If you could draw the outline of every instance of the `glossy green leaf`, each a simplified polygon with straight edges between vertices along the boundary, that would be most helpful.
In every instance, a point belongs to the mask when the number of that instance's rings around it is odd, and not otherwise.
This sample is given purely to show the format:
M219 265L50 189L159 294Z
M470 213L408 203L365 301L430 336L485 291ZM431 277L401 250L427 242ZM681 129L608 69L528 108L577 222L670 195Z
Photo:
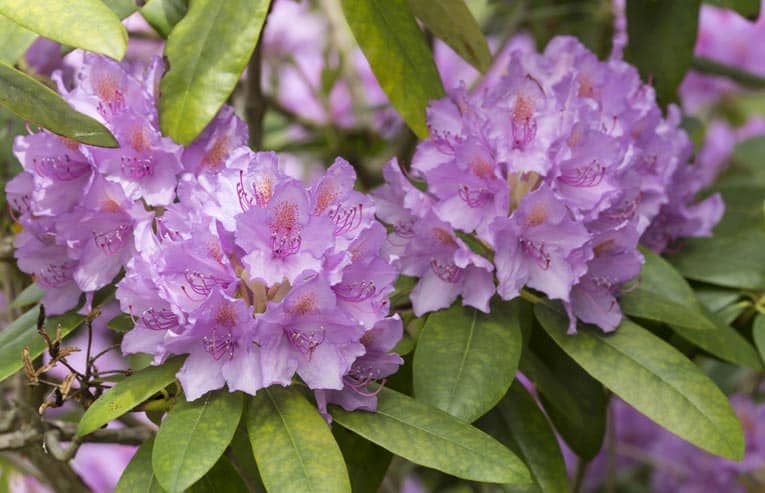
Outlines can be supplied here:
M714 236L710 238L693 238L687 239L681 251L667 258L684 277L721 286L743 289L765 290L765 231L759 228L741 231L737 234L728 236Z
M759 352L760 358L763 363L765 363L765 315L760 313L756 317L753 324L753 338L756 346Z
M140 446L125 469L117 484L113 493L163 493L164 491L155 478L152 467L152 450L154 443L154 438L151 438Z
M695 295L705 308L713 312L717 312L739 300L740 294L738 290L705 285L697 287L694 290Z
M757 20L760 14L760 0L704 0L705 3L732 10L734 10L744 17L750 20Z
M488 435L466 423L444 412L389 389L384 388L378 398L378 408L376 412L349 412L337 407L332 408L331 413L337 423L359 435L412 462L444 472L460 478L485 482L525 485L532 481L527 468L520 459Z
M390 452L363 438L339 426L333 426L332 433L343 455L348 471L353 493L377 493L384 478L393 456Z
M184 362L182 357L176 357L159 366L151 366L136 372L122 380L96 400L86 411L79 422L77 429L77 436L83 436L95 430L128 412L176 380L176 374Z
M25 28L62 44L102 54L117 60L123 59L127 46L127 32L115 13L100 0L0 0L0 13Z
M444 94L443 86L429 47L422 32L419 28L406 0L342 0L343 11L354 35L369 63L380 85L393 105L400 113L407 124L421 139L429 135L426 123L426 108L431 100L441 98Z
M503 397L514 380L521 352L522 340L519 318L519 300L509 303L494 303L490 315L471 307L463 307L459 302L447 309L430 314L418 339L414 360L414 391L417 399L468 422L474 421L495 406Z
M408 0L409 6L416 17L432 32L434 36L442 40L465 60L481 72L486 72L491 64L491 53L480 26L463 0Z
M74 110L67 102L51 89L29 76L5 64L0 63L0 104L27 121L63 136L68 137L86 144L108 147L117 147L117 142L107 129L99 122Z
M590 460L598 454L603 444L606 429L607 399L603 386L589 375L551 340L543 330L539 329L534 332L528 347L523 352L520 367L523 374L533 381L539 394L540 402L563 439L576 454L586 460Z
M226 456L223 456L205 476L187 490L190 493L249 493L247 486L237 471Z
M703 308L696 298L691 288L682 276L669 263L653 252L647 249L641 249L645 259L637 285L633 290L621 296L619 303L624 313L628 315L674 325L695 331L706 330L714 330L717 326L703 313Z
M149 0L141 9L141 14L144 18L162 37L167 38L176 24L181 20L188 10L188 0Z
M168 38L165 51L170 67L160 83L160 122L163 133L181 144L189 144L213 118L233 91L257 44L271 0L228 0L216 2L192 2L186 15L173 29Z
M0 61L9 65L13 65L26 51L36 38L36 34L20 26L6 17L0 15Z
M231 441L239 423L243 408L242 393L230 392L226 389L210 392L192 402L182 402L173 407L162 422L157 434L152 456L153 469L160 484L170 493L182 492L205 475L217 462Z
M700 0L651 1L639 0L627 0L626 7L628 43L625 49L625 59L636 65L644 81L650 80L656 91L659 102L664 105L677 100L677 89L691 65L697 32L700 4Z
M700 369L670 345L643 328L626 319L612 334L604 335L598 329L588 326L580 326L578 334L572 336L566 335L568 320L563 311L539 303L534 309L539 321L556 343L589 373L629 404L654 421L680 437L709 452L730 459L739 460L743 457L744 445L742 428L726 397Z
M47 345L43 337L37 333L37 322L39 314L39 306L26 312L7 327L0 331L0 381L4 380L23 367L22 352L24 347L28 347L32 360L47 350ZM61 326L62 337L69 334L83 323L85 317L74 312L70 312L61 316L47 318L45 324L49 334L55 337L57 326Z
M135 325L132 316L127 314L121 313L107 322L107 327L112 330L116 332L123 333L130 331Z
M263 483L269 493L316 492L339 493L352 491L342 454L323 418L318 413L315 406L294 389L273 386L259 391L249 404L246 420L247 427L253 451Z
M34 283L28 286L13 300L9 306L12 308L22 308L39 302L45 294L45 292L38 284Z
M477 425L488 432L517 453L527 465L536 484L542 493L565 493L570 491L569 483L565 463L556 436L545 416L529 393L517 380L511 387L508 393L496 408L478 421Z

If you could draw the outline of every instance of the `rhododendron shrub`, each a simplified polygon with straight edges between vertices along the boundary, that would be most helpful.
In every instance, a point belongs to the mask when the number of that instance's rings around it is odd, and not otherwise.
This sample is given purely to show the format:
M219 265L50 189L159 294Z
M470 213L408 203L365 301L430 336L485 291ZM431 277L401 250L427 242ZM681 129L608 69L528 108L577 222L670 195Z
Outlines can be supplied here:
M584 490L755 491L765 483L761 432L765 338L763 123L756 60L757 2L737 2L736 10L666 2L594 2L576 8L535 1L519 9L500 3L416 0L121 2L40 0L24 7L0 1L0 99L3 215L0 248L0 490L23 491L302 491Z

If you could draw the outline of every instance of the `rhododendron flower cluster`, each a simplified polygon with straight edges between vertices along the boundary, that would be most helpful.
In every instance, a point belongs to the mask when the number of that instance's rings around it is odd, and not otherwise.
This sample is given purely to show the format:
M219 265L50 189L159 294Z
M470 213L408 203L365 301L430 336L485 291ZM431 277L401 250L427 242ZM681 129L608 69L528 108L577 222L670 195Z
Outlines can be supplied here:
M639 275L643 259L637 248L639 241L659 252L681 237L707 235L722 215L723 206L719 195L694 203L694 196L701 186L698 167L689 164L691 143L679 126L679 112L673 106L663 119L651 87L641 83L636 69L618 59L602 62L572 37L553 38L543 54L516 51L507 64L504 78L471 94L461 87L430 106L427 117L431 136L420 144L412 161L411 175L425 182L427 192L410 184L394 161L385 168L386 184L377 192L379 217L393 227L387 249L405 274L421 278L411 295L416 315L448 306L461 294L463 303L488 312L489 300L496 290L503 299L514 299L525 285L564 302L574 331L576 318L612 331L622 319L616 298L624 284ZM494 251L492 260L464 241L463 233L473 234L485 249Z
M122 311L133 316L135 327L123 338L122 351L154 354L158 363L173 354L188 355L178 377L189 400L222 386L251 393L273 384L289 385L296 374L315 392L322 410L331 401L350 409L375 409L375 392L366 387L394 372L403 361L390 351L403 334L399 316L389 317L388 297L399 272L380 256L386 236L384 227L375 220L372 199L352 189L357 175L350 164L340 159L308 187L284 170L288 167L273 153L254 153L246 147L247 128L227 106L187 149L161 135L157 121L157 81L163 69L158 58L147 69L128 67L99 56L87 55L74 88L58 87L73 107L103 122L119 140L120 148L99 148L76 143L42 130L17 139L14 151L26 170L7 186L9 201L23 229L16 241L18 264L47 291L44 301L49 313L61 313L76 306L83 291L89 297L125 271L116 289Z

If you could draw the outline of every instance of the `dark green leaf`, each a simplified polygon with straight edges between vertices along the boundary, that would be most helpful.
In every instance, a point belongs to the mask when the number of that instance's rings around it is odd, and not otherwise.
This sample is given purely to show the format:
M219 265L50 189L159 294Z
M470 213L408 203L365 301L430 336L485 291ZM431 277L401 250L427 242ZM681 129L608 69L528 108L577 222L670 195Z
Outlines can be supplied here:
M33 283L28 286L13 300L9 306L12 308L22 308L39 302L45 294L45 291L41 289L39 285Z
M653 252L647 249L641 249L645 259L636 288L621 297L619 303L624 313L628 315L655 321L671 324L694 331L715 330L716 324L703 313L703 308L696 298L691 288L685 280L669 263Z
M255 486L256 491L265 491L265 487L262 484L254 457L246 426L246 419L242 419L230 445L231 455L232 461L247 484Z
M493 303L490 315L456 302L452 307L429 315L417 344L414 361L414 391L417 399L471 423L495 406L502 398L514 380L522 345L519 300L509 303Z
M340 448L347 466L353 493L377 493L392 459L392 454L386 450L363 438L350 432L339 426L333 426L332 432Z
M340 493L352 490L341 452L326 423L313 405L294 389L274 386L260 390L250 403L247 414L247 427L253 451L263 483L270 493L315 492Z
M60 135L74 139L87 144L108 147L117 147L117 142L105 127L95 120L76 111L54 91L31 77L18 71L7 65L0 63L0 104L26 120Z
M123 333L130 331L134 326L134 322L131 316L127 314L120 314L107 322L107 327L112 330L116 332Z
M165 52L170 68L160 83L160 123L164 134L181 144L188 144L205 128L228 98L236 85L256 46L271 0L230 0L217 2L192 2L188 12L168 36Z
M533 381L545 410L561 436L576 454L586 460L594 458L601 449L605 435L607 399L603 386L588 374L550 339L543 330L535 330L528 348L524 350L520 364L523 374Z
M655 88L659 102L664 105L677 100L677 90L691 64L696 39L700 4L700 0L651 1L641 0L627 0L626 7L628 43L625 49L625 58L636 66L644 80L650 80Z
M7 0L0 0L0 13L27 29L48 38L66 45L106 55L116 60L122 60L127 47L127 32L115 13L100 0Z
M144 18L162 37L167 38L176 24L181 20L188 10L188 0L149 0L141 9L141 14Z
M532 0L527 3L526 21L539 47L543 48L554 36L562 34L573 35L602 59L607 58L612 50L612 43L614 32L614 14L612 5L609 1L597 0Z
M14 65L26 51L36 38L36 34L20 26L11 20L1 15L0 16L0 61L9 65Z
M678 436L711 453L735 460L740 460L744 452L743 430L725 395L691 362L671 346L638 325L626 320L611 335L603 335L598 329L580 325L579 333L573 336L566 335L568 320L562 311L540 303L534 309L539 321L556 343L589 373L637 410Z
M184 358L176 357L159 366L152 366L136 372L118 383L107 391L90 406L82 417L77 428L77 436L83 436L95 430L128 412L174 381L176 374L182 365Z
M491 64L491 51L478 23L463 0L407 0L413 14L424 23L434 36L442 40L465 60L482 72L486 72Z
M113 493L163 493L163 490L154 476L152 465L152 450L154 443L154 438L151 438L140 446L122 474Z
M760 313L756 317L753 324L753 338L756 346L759 352L760 358L762 362L765 362L765 315Z
M154 472L161 485L170 493L182 492L205 475L216 463L231 441L240 419L243 407L242 393L225 390L211 391L193 402L182 402L173 407L164 420L157 433L152 460Z
M760 0L704 0L705 3L736 11L742 16L750 20L757 20L760 13Z
M758 229L749 229L732 236L717 236L709 238L696 238L686 239L683 249L678 253L667 258L684 277L721 286L743 289L765 290L765 231Z
M736 290L711 286L701 286L695 288L694 291L698 300L709 310L713 312L717 312L737 301L741 294Z
M487 482L514 484L530 484L531 480L528 470L519 458L489 436L466 423L444 412L386 388L379 395L377 412L348 412L336 407L331 410L336 423L412 462L465 479Z
M490 433L521 456L529 468L536 483L543 493L564 493L570 491L566 468L556 436L546 418L532 397L517 380L511 387L509 392L496 408L477 422L478 426Z
M188 493L248 493L247 486L231 463L229 459L223 456L215 465L203 478L188 489Z
M23 367L22 354L23 348L28 346L32 360L44 352L47 347L45 340L37 333L37 321L39 313L39 307L35 307L22 315L7 327L0 331L0 381L4 380ZM57 326L61 326L62 337L69 334L83 323L85 317L74 312L70 312L62 316L50 317L46 320L45 325L50 335L55 335Z
M426 123L426 108L431 100L441 98L445 93L431 52L423 34L419 28L406 0L342 0L343 9L347 20L378 81L394 107L398 110L409 127L422 139L429 135Z
M120 19L125 19L138 10L138 6L136 0L101 0L104 4L108 6Z

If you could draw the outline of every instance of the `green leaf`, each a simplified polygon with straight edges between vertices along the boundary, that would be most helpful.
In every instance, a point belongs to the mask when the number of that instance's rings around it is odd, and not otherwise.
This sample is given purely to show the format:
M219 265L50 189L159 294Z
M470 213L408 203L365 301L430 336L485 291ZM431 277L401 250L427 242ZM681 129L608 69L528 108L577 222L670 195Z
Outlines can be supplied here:
M640 412L678 436L711 453L734 460L743 458L744 444L742 428L725 395L693 363L671 346L645 329L627 320L622 323L613 334L603 335L598 329L588 326L580 326L578 334L571 336L566 335L568 321L566 315L561 311L539 303L534 310L542 325L555 342L590 374Z
M247 414L247 427L253 451L263 483L269 493L314 492L332 493L351 492L351 486L341 452L326 423L313 405L294 389L273 386L259 391L250 403Z
M474 421L495 406L503 397L514 380L521 352L522 338L520 327L520 300L509 303L494 303L490 315L457 303L447 309L430 314L419 337L414 358L414 391L417 399L468 422Z
M38 306L26 312L7 327L0 331L0 381L4 380L23 367L22 352L25 346L29 346L30 356L33 360L48 348L44 338L37 333L37 323L40 310ZM85 317L73 311L61 316L47 318L45 324L50 335L55 335L57 326L61 326L62 337L66 336L82 324Z
M526 17L530 30L534 36L538 47L543 48L554 36L564 34L573 35L602 59L608 58L612 50L612 42L614 34L614 13L611 3L603 0L529 0L524 7L527 12Z
M22 308L39 302L45 294L45 291L40 286L34 283L26 287L10 304L10 308Z
M123 59L127 46L127 32L115 13L100 0L0 0L0 13L25 28L62 44L102 54L117 60Z
M717 327L714 322L708 319L703 312L703 308L696 298L691 288L685 280L670 264L655 253L647 249L640 249L646 259L642 268L637 286L634 290L621 296L619 303L624 313L628 315L655 321L671 324L688 329L692 331L713 330Z
M529 468L536 484L543 493L565 493L570 491L569 483L565 463L557 439L547 419L537 405L533 398L517 380L511 387L508 393L498 406L478 422L478 426L490 433L521 456Z
M691 65L697 32L700 0L653 1L637 0L627 0L626 7L628 44L625 49L625 59L637 66L644 80L650 80L656 91L658 100L663 106L677 99L677 89Z
M141 9L141 14L144 18L162 37L167 38L176 24L181 20L188 10L188 0L149 0Z
M765 290L765 248L761 248L765 243L765 231L758 228L741 231L735 235L706 238L691 238L686 240L683 248L679 253L668 256L668 259L683 276L690 279L733 288L759 290Z
M136 372L126 378L107 391L92 404L83 415L77 427L77 436L84 436L128 412L174 381L177 373L185 359L181 357L176 357L159 366L152 366Z
M353 493L377 493L393 457L391 453L371 442L338 426L332 427L332 433L342 453L347 467Z
M99 122L76 111L54 91L31 77L0 62L0 104L27 121L47 129L60 135L74 139L86 144L107 147L118 147L117 142L107 129Z
M161 81L159 106L161 130L180 144L189 144L213 118L233 91L257 44L271 0L229 0L216 2L192 2L188 12L169 35L165 49L170 68Z
M20 26L6 17L0 15L0 61L9 65L15 64L23 55L36 38L36 34Z
M248 493L249 491L246 484L243 481L240 475L227 457L223 456L208 473L200 480L188 489L188 493Z
M416 17L421 20L434 35L443 41L465 60L481 72L485 72L489 69L492 59L488 44L481 30L480 26L463 0L408 0L409 6Z
M533 381L540 397L540 402L561 436L575 453L586 460L591 460L599 453L605 437L607 400L603 386L588 374L550 339L542 329L534 331L528 347L524 350L520 365L522 373Z
M412 462L444 472L463 479L506 484L531 484L531 479L528 470L519 458L489 436L468 424L442 411L424 404L385 387L378 396L378 408L376 412L348 412L338 407L332 407L332 415L337 423L359 435Z
M122 474L113 493L163 493L164 491L155 478L152 467L152 450L155 439L152 437L140 446L127 466Z
M757 20L760 14L760 0L704 0L705 3L732 10L734 10L744 17L750 20Z
M138 10L138 6L136 0L100 0L116 14L119 19L125 19Z
M208 393L192 402L182 402L173 407L164 420L157 433L152 460L154 472L161 485L170 493L181 492L203 477L216 463L230 443L237 428L243 409L243 394L225 389Z
M393 105L400 113L405 121L418 137L425 138L428 134L426 122L426 109L430 101L444 96L444 90L431 52L423 34L419 28L406 0L341 0L346 19L357 41L368 61L380 85Z
M253 454L246 426L246 419L241 419L237 430L229 446L231 451L231 458L237 469L242 476L246 483L254 486L256 491L266 491L262 483Z
M759 313L756 317L753 324L753 338L756 346L759 352L760 358L762 362L765 362L765 315Z
M134 322L131 315L126 314L122 313L113 318L107 322L107 327L112 330L116 332L123 333L130 331L134 326Z

